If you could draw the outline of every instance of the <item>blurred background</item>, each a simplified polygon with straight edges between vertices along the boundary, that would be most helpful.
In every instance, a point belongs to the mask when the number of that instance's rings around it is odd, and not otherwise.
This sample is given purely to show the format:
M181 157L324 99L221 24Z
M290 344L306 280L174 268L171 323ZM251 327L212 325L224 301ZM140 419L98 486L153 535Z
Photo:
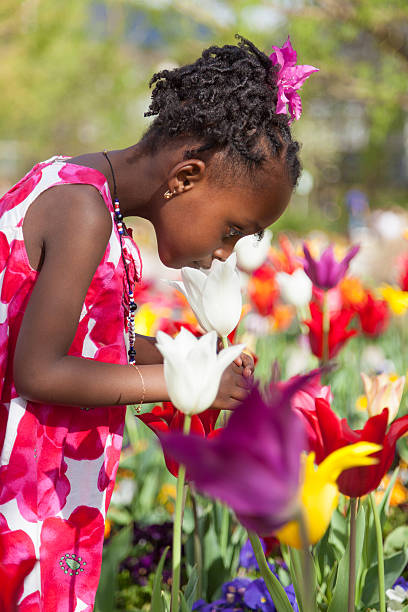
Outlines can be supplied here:
M208 45L233 43L237 31L269 54L273 45L281 46L289 35L298 55L298 62L317 66L321 70L302 87L304 114L294 126L295 137L302 143L303 175L292 205L276 228L304 232L311 228L342 232L359 223L359 210L382 208L406 208L408 201L408 8L406 0L126 0L72 0L65 2L50 0L2 0L0 4L0 191L4 192L35 163L57 154L72 155L104 149L120 148L136 143L151 120L143 117L150 98L149 80L154 71L194 61ZM142 231L139 239L148 243L153 239Z
M293 273L305 238L316 253L329 243L333 243L342 257L349 239L363 247L352 263L352 276L334 294L337 309L353 309L352 331L346 331L343 342L354 334L337 359L338 367L330 382L338 414L358 426L368 414L359 371L396 377L408 372L408 310L408 0L41 0L0 0L0 194L6 191L36 163L56 155L71 155L124 147L137 143L151 120L143 116L150 99L149 80L154 72L195 61L206 46L234 43L235 32L248 38L269 55L273 45L282 46L289 34L300 64L310 64L321 69L302 88L303 115L293 127L295 137L302 145L303 174L290 206L273 228L274 236L268 259L260 268L252 267L242 281L248 308L238 336L258 355L257 373L262 380L270 379L272 361L278 359L283 378L316 366L319 360L309 347L309 328L304 324L310 313L297 313L293 305L281 302L275 275L277 271ZM176 480L167 471L152 432L128 409L124 445L115 491L106 522L106 543L96 610L100 612L149 610L153 581L162 550L170 542ZM187 304L155 282L167 273L158 265L154 235L148 222L132 219L135 237L142 251L146 274L137 294L136 331L154 336L158 328L174 335L182 324L197 325ZM209 599L219 593L221 581L236 575L238 559L227 573L220 573L217 561L217 513L208 502L200 501L203 523L204 568L210 578L202 593ZM408 438L401 439L398 451L404 462L401 493L386 529L406 523L408 504ZM192 556L195 523L193 506L187 504L184 523L186 557ZM238 552L244 540L237 528L231 545ZM363 327L362 310L368 303L369 326ZM408 412L405 394L400 414Z

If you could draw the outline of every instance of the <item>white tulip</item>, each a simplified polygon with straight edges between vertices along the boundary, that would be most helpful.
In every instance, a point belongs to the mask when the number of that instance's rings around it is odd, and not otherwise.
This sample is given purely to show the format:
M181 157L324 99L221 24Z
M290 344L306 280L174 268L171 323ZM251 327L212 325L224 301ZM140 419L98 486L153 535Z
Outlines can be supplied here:
M369 417L380 414L386 406L389 410L388 425L397 417L404 389L406 378L405 376L399 377L384 373L370 377L362 371L361 375L363 382L367 399L367 409Z
M272 232L269 230L265 230L264 234L261 240L260 240L254 235L245 236L238 240L234 249L237 255L237 263L239 268L247 272L252 272L261 266L265 260L269 251L272 237Z
M242 299L239 276L236 267L236 253L232 253L225 262L214 259L210 269L207 273L194 268L185 267L181 269L182 282L173 281L169 283L182 292L188 301L202 328L206 331L214 330L222 337L228 336L235 328L239 321L242 309Z
M157 347L164 359L164 374L169 395L171 401L182 413L190 415L200 413L209 408L216 398L221 378L224 371L242 352L244 345L233 345L216 353L217 336L214 330L198 338L183 327L179 334L174 338L161 331L157 332Z
M276 274L276 280L280 288L281 296L285 302L293 305L298 308L303 308L310 302L312 295L312 282L302 268L298 268L291 275L284 272L280 272Z

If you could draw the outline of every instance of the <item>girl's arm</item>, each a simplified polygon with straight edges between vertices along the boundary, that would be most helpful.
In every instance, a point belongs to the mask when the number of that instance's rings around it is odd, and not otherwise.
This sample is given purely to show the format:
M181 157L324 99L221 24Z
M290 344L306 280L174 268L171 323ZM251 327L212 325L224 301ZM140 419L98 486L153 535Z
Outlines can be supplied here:
M55 404L89 406L138 403L144 392L139 374L133 366L102 363L94 360L67 355L75 334L86 293L96 269L102 258L112 230L112 220L106 205L94 187L81 185L59 185L44 192L30 208L24 223L24 231L36 235L42 244L45 253L43 263L25 312L17 343L14 361L14 380L18 393L29 400ZM168 400L162 365L147 365L140 368L146 388L145 402ZM150 352L154 353L156 349L150 345Z
M156 347L156 338L154 337L137 334L135 336L136 363L144 365L145 364L163 364L163 357Z
M14 380L17 391L22 397L32 401L62 405L87 406L137 404L143 396L143 386L136 368L129 365L109 364L89 359L67 355L75 335L85 297L95 271L102 258L112 230L112 219L104 202L94 187L81 185L59 185L44 192L30 208L24 222L24 235L35 235L44 252L44 259L25 312L17 342L14 361ZM148 338L139 340L137 348L140 366L145 388L144 402L154 402L168 400L162 365L157 363L156 349ZM212 407L232 409L246 394L246 386L241 369L234 363L224 374L217 399ZM147 365L152 357L153 364Z

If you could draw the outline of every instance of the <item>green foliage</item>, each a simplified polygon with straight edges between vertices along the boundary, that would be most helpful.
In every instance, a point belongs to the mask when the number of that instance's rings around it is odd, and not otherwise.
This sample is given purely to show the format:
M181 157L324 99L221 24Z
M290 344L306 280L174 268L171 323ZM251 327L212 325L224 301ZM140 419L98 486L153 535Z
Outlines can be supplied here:
M162 599L161 592L162 576L164 564L168 550L167 547L163 552L156 572L153 584L152 596L151 605L151 612L165 612L165 605Z
M7 183L14 181L35 162L57 153L73 155L106 147L119 148L137 142L150 121L142 116L149 102L149 78L160 66L192 62L207 45L233 43L236 31L248 37L269 54L273 45L281 45L289 34L298 53L299 61L318 66L320 70L302 89L304 113L300 124L294 126L295 135L303 144L302 156L304 165L314 174L316 203L322 204L328 196L331 202L340 207L346 185L341 174L342 160L353 147L344 141L345 129L356 112L361 110L365 142L356 148L359 169L353 181L364 184L377 206L387 189L397 193L388 173L394 140L401 134L406 116L405 74L408 68L406 46L396 42L408 21L406 2L379 0L375 2L350 0L344 10L341 4L325 0L269 4L251 0L219 0L216 4L205 0L198 5L180 0L153 4L140 0L103 1L75 0L65 3L42 0L19 2L3 0L0 15L0 38L2 95L0 101L0 178ZM283 227L299 230L305 227L339 227L339 218L311 202L301 226L301 215L286 215ZM340 177L331 183L327 176L328 166L340 169Z
M123 528L112 538L109 544L104 550L102 567L98 590L96 598L95 607L96 612L111 612L114 608L114 603L118 577L118 568L120 563L127 554L130 547L131 532L129 528Z

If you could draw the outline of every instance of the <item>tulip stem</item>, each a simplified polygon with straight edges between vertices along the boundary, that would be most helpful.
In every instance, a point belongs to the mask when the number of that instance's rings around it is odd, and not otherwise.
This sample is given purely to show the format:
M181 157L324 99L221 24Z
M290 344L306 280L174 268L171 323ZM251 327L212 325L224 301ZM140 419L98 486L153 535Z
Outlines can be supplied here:
M189 489L192 505L194 520L194 557L197 568L198 580L197 585L196 598L201 600L202 594L203 564L202 548L201 543L199 525L196 496L191 487Z
M329 361L329 344L330 322L330 313L328 299L328 292L324 290L323 294L322 313L322 363L325 364Z
M258 563L261 575L271 596L277 612L293 612L293 609L285 592L280 582L272 572L269 567L259 538L254 532L248 531L248 536L254 552L255 557Z
M225 567L227 567L227 561L226 556L228 540L229 530L229 511L227 506L223 505L222 510L221 535L220 533L220 545L221 555L224 562Z
M350 528L349 551L349 580L348 603L348 612L354 612L355 608L356 577L356 524L357 498L350 498Z
M315 608L313 601L314 593L313 588L314 582L312 578L312 569L310 561L309 540L307 525L303 509L300 509L298 520L299 528L303 551L302 558L303 573L302 580L302 607L305 612L312 612Z
M185 466L180 463L177 482L176 501L175 514L173 530L172 570L171 608L171 612L179 612L179 599L180 581L181 559L181 543L182 523L185 475ZM191 415L185 415L184 421L183 434L189 434L191 423Z
M373 492L372 491L369 495L370 502L374 520L376 534L377 546L378 568L378 584L380 607L380 612L386 612L385 592L384 561L383 541L381 524L377 507Z
M223 410L221 416L221 425L224 429L225 428L228 422L228 415L227 411ZM226 336L222 336L222 340L223 348L228 348L228 337Z

